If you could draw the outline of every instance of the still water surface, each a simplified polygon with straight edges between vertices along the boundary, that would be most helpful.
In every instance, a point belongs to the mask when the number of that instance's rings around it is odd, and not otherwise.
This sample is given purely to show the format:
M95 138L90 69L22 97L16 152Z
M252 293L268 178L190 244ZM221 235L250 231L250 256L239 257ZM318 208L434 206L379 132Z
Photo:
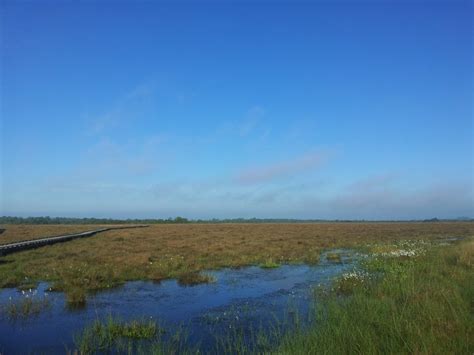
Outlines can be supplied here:
M216 282L188 287L181 286L174 280L167 280L160 283L145 282L141 281L129 282L117 289L101 292L89 297L85 309L68 311L63 293L49 293L47 283L40 283L33 297L48 297L51 307L38 315L24 320L8 320L5 314L0 314L0 353L9 354L42 353L64 353L66 349L75 349L73 335L97 319L106 318L110 315L117 316L124 320L137 319L154 319L171 334L179 327L184 327L190 343L204 350L214 349L215 337L228 333L230 329L241 329L245 332L251 329L267 328L272 326L277 322L285 325L296 314L303 320L314 302L314 286L328 284L332 278L354 267L354 255L348 256L347 251L335 250L345 253L341 263L330 263L322 253L320 264L314 266L302 265L286 265L273 269L263 269L255 266L236 269L226 269L207 272L216 278ZM0 289L0 305L9 302L10 297L14 300L25 296L16 289Z

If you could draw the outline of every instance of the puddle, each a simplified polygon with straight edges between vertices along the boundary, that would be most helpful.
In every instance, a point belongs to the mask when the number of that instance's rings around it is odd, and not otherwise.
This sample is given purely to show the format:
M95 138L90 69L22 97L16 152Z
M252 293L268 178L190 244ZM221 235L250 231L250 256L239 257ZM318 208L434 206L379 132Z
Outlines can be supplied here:
M353 267L355 256L346 250L330 250L341 254L341 262L334 263L327 259L324 252L319 264L314 266L302 265L286 265L273 269L263 269L255 266L236 269L226 269L207 272L216 278L216 282L188 287L180 286L176 280L166 280L158 284L150 282L136 281L127 283L121 288L101 292L87 298L87 308L72 311L67 309L63 293L47 293L48 284L40 283L33 297L47 297L50 307L37 315L26 319L8 320L5 314L0 314L0 353L10 354L39 353L62 353L75 348L73 336L95 320L105 318L112 314L124 320L137 319L153 319L165 328L170 335L177 328L184 325L190 344L198 346L204 351L214 349L216 338L219 334L227 334L229 329L238 328L247 331L269 327L278 322L284 323L297 313L300 318L304 318L308 313L314 299L313 286L328 284L332 278ZM26 296L16 289L0 289L0 304L8 304L10 297L14 300Z

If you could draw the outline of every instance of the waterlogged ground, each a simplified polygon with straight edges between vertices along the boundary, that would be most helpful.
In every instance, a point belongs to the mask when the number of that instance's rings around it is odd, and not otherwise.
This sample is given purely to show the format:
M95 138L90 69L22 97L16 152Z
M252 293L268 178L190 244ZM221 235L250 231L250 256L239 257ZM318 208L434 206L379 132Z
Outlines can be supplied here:
M75 349L74 334L78 334L83 328L98 319L105 319L111 315L126 320L137 319L153 319L165 330L164 337L172 336L181 328L186 333L189 345L198 347L203 350L216 349L216 337L232 333L233 329L242 330L244 334L249 335L259 329L267 329L274 326L291 326L294 317L305 318L314 302L314 287L320 284L327 284L335 277L354 267L355 255L350 255L347 250L332 250L331 254L323 253L319 264L314 266L302 265L284 265L277 268L267 269L253 266L237 269L227 269L207 272L217 280L209 284L201 284L190 287L181 286L174 280L167 280L160 283L144 282L129 282L117 289L98 293L88 298L86 307L78 310L68 310L63 293L48 292L48 285L42 282L36 290L20 291L16 289L5 289L0 292L0 303L3 307L0 316L0 353L11 354L37 353L44 352L49 353ZM29 316L25 317L20 314L12 314L5 305L32 297L36 300L46 300L38 310L33 310ZM331 258L336 252L341 258Z

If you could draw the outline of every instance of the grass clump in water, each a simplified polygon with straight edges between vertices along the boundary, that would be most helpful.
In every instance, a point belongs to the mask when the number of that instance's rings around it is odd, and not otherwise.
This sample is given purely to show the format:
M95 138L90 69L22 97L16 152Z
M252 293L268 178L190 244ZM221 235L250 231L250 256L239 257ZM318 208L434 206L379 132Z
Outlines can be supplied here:
M326 257L329 262L338 263L342 263L342 258L340 253L327 253Z
M86 305L87 296L85 290L80 288L74 288L72 289L68 289L68 290L65 295L66 299L67 307L71 309L80 309L85 307Z
M314 250L316 251L308 252L308 253L303 260L304 263L310 265L317 265L320 261L320 254L319 250Z
M51 306L49 299L45 297L40 297L42 298L36 296L36 291L22 291L22 297L15 301L10 298L9 302L4 305L0 308L3 311L0 313L5 313L6 317L11 320L24 319L33 316L37 315L43 311L49 309Z
M179 276L178 279L178 284L182 286L194 286L199 284L208 283L212 283L216 281L215 277L211 275L197 272L189 272L191 273L186 273Z
M280 264L274 261L272 260L274 259L267 259L264 263L260 264L260 267L266 269L271 269L280 267Z
M90 354L98 351L115 352L120 352L133 347L133 341L153 340L161 330L155 322L151 320L133 320L129 322L121 321L120 319L110 316L104 321L96 320L93 324L83 329L82 332L74 337L74 341L81 354Z
M37 282L28 282L28 281L18 286L18 290L22 291L26 291L33 292L31 291L37 288Z
M59 278L53 283L52 290L65 292L67 305L70 308L81 308L86 305L87 295L101 290L115 287L121 283L121 282L116 279L111 268L109 267L90 267L84 263L79 264L69 264L59 270Z

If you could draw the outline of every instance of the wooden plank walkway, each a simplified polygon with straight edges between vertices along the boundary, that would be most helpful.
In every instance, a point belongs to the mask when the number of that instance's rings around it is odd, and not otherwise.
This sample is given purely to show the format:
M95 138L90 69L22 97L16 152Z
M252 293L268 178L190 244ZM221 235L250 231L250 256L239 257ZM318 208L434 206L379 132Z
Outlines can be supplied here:
M0 256L5 255L24 250L37 248L43 246L72 240L78 238L90 237L91 236L101 232L120 229L143 228L148 227L148 225L133 225L135 226L130 226L108 227L79 233L63 235L59 236L47 237L39 239L30 240L11 243L3 245L0 245Z

